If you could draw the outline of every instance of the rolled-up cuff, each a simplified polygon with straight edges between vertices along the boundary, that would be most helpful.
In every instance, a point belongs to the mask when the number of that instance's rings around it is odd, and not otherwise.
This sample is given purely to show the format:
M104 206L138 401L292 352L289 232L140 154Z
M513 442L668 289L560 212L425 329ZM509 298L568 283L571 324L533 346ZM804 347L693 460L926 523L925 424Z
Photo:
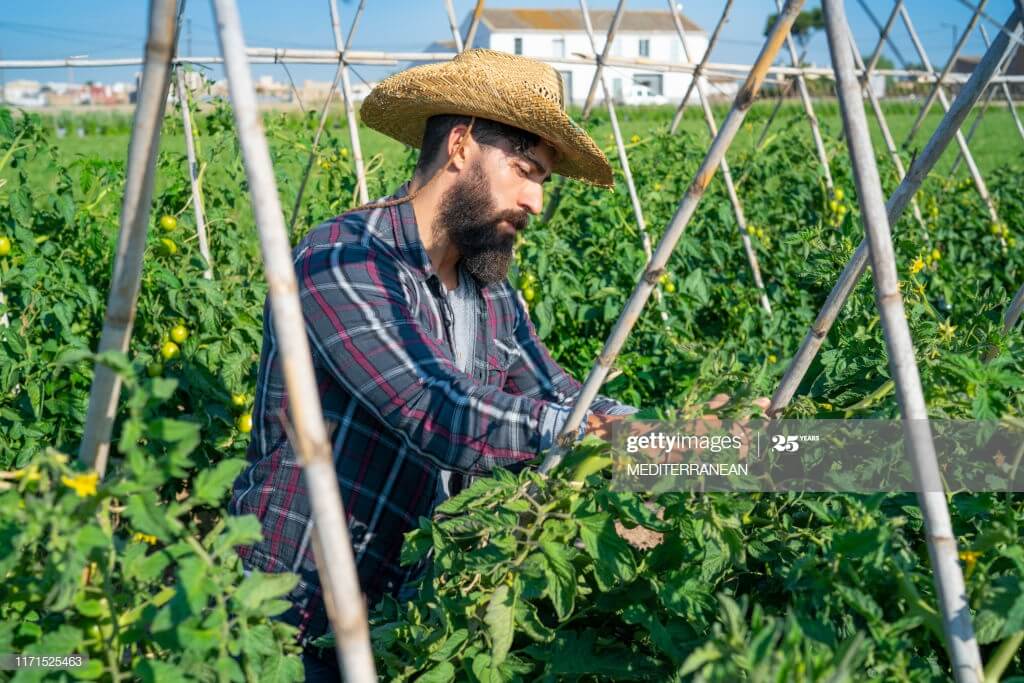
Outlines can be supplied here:
M547 404L542 410L540 417L540 423L541 434L538 452L542 452L552 447L556 438L563 430L571 411L571 406L558 404ZM587 427L587 421L592 412L588 410L580 424L576 440L577 442L582 439Z

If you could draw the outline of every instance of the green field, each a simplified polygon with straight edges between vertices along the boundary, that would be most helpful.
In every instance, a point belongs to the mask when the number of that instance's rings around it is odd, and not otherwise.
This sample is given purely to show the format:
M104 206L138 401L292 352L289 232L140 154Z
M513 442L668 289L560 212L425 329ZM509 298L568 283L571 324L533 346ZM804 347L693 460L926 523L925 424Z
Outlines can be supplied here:
M970 148L983 174L1006 162L1020 159L1024 153L1024 140L1018 135L1005 105L994 104L988 111L971 143ZM94 134L80 139L69 130L68 136L55 142L63 153L120 161L126 156L129 134L127 130L109 134ZM623 134L627 142L632 135L646 136L655 126L669 126L675 107L621 107L617 108ZM768 134L785 137L810 135L809 125L799 103L789 102L782 108ZM360 138L365 157L381 154L387 164L404 155L403 145L366 127L360 127ZM746 128L738 134L732 147L733 153L749 152L762 132L760 125L774 107L773 102L758 102L746 117L754 129ZM892 134L898 146L902 144L917 114L916 104L888 103L883 105ZM597 124L588 129L610 157L615 154L615 147L606 111L599 105L593 114ZM842 128L834 100L814 105L825 135L835 137ZM699 107L693 105L687 109L681 129L691 133L704 146L709 140ZM941 119L941 107L935 103L911 147L922 147ZM348 141L348 130L343 108L335 104L329 119L329 129L341 140ZM879 158L888 161L880 132L869 109L869 117ZM942 158L937 170L944 173L952 163L957 153L952 148ZM173 149L183 148L181 136L168 135L162 145ZM721 123L728 110L727 105L719 104L714 107L717 123ZM974 118L973 114L963 128L965 136ZM302 120L299 113L284 115L296 120ZM89 118L105 120L107 116L97 115ZM120 121L117 127L126 128L126 121ZM959 173L967 173L962 163Z
M302 677L294 629L277 621L299 576L286 570L245 575L235 548L262 540L258 519L228 514L229 490L246 463L267 286L231 109L224 103L195 116L214 278L202 278L180 122L172 111L165 122L134 326L127 352L94 353L103 330L124 182L128 119L83 120L84 127L108 126L108 135L56 139L51 119L0 112L0 309L0 335L0 652L89 655L81 678L106 681L293 681ZM472 487L408 526L401 555L409 563L433 554L416 599L401 604L389 595L369 610L375 666L387 681L673 681L926 682L952 679L925 528L907 466L881 467L871 455L823 476L832 492L622 492L611 486L612 445L591 434L547 477L534 471L544 454L522 453L515 467L478 470ZM761 149L752 147L770 103L756 106L729 155L773 313L762 310L723 182L712 181L620 354L601 393L642 408L641 419L756 417L755 398L772 394L864 232L851 170L832 102L819 104L836 191L826 189L803 113L789 106ZM917 192L923 221L904 215L891 226L899 286L930 418L1024 424L1024 345L1019 326L1004 334L1001 316L1024 277L1024 146L1004 110L988 115L973 146L1003 222L994 224L970 183L946 173L952 150ZM586 378L647 262L620 170L613 191L565 182L557 212L524 231L508 281L529 301L529 316L553 357L576 379ZM1020 488L1019 450L1004 457L953 457L945 475L986 474L984 491L948 491L947 504L977 641L992 681L1024 678L1024 495L1008 491L1008 477ZM851 295L782 416L787 419L896 420L901 415L869 271ZM705 155L708 138L694 108L679 135L667 136L668 108L621 111L632 169L652 239L658 241ZM290 240L358 203L348 133L333 115ZM105 478L76 461L96 362L112 367L123 381ZM275 112L265 117L280 199L289 220L316 121ZM371 196L384 195L408 179L415 156L372 132L362 131ZM912 123L913 109L889 106L897 138ZM589 124L598 143L613 153L604 112ZM879 161L886 195L898 185L890 162ZM855 486L877 475L889 485L874 494ZM721 392L733 398L723 406L706 404ZM939 119L933 113L917 146Z

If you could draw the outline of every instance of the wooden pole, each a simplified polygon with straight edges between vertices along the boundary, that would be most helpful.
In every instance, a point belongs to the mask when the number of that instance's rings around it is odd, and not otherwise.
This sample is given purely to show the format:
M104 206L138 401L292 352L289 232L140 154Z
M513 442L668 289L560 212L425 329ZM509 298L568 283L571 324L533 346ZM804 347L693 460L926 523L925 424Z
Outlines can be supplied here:
M709 61L713 50L725 25L734 0L726 0L721 16L713 31L701 60L692 74L690 83L673 117L669 130L670 134L675 134L682 120L684 108L695 86L702 75ZM686 57L689 63L690 58Z
M474 9L471 21L464 42L465 49L472 49L474 45L477 30L482 17L483 9L484 11L485 0L477 0Z
M933 85L910 130L907 135L904 147L909 146L919 129L936 98L941 87L941 81L950 73L959 55L971 32L978 21L980 13L984 8L988 0L981 0L975 9L967 25L956 44L939 78ZM924 61L929 71L933 70Z
M579 393L555 447L551 448L538 470L545 474L560 462L567 446L574 440L583 417L593 400L641 313L672 252L693 216L725 153L740 127L771 65L802 6L804 0L787 0L787 4L772 29L752 69L736 97L733 105L711 145L689 188L681 200L654 253L627 302Z
M591 111L596 90L603 70L603 66L610 54L613 43L624 12L625 4L625 0L619 0L610 25L600 57L596 60L595 69L595 73L588 92L581 115L583 120L588 119Z
M880 103L871 86L870 81L871 69L865 67L851 33L851 49L856 66L864 72L862 85L882 134L883 140L890 158L897 171L898 178L901 182L906 174L905 167L897 149L892 135ZM916 199L912 197L911 202L912 212L922 231L926 244L930 244L930 239L924 219Z
M899 10L903 3L903 0L897 0L887 22L884 27L880 23L874 14L871 8L865 0L857 0L859 4L875 27L879 32L880 36L879 43L868 62L870 68L874 69L879 58L884 44L888 43L893 52L901 63L905 62L898 48L892 40L890 36L890 31Z
M345 57L350 47L352 39L365 5L365 0L361 0L358 6L346 40L343 45L338 24L338 12L336 0L328 0L334 29L335 43L340 55L339 60L340 64L342 89L354 166L356 172L357 186L360 203L365 204L369 199L363 156L354 107L354 103L348 71L348 63Z
M987 209L991 221L997 223L1001 221L983 177L969 149L963 134L958 128L955 134L955 138L960 151L964 158L976 189ZM934 70L918 37L905 6L902 6L900 12L902 20L911 38L913 44L926 70L934 75ZM951 107L944 88L939 87L936 91L941 105L944 111L948 112ZM1006 247L1005 238L1000 235L1000 241L1004 251Z
M197 159L193 134L190 109L190 100L180 67L175 71L178 100L182 111L183 126L192 196L193 210L195 220L199 250L206 264L203 275L205 279L209 280L213 279L212 260L207 235Z
M1007 33L1002 33L983 57L938 126L927 144L911 165L906 176L890 197L887 205L889 225L895 225L909 201L920 187L924 179L933 168L966 117L989 83L1008 43ZM845 267L827 298L815 321L805 336L773 396L767 413L769 417L778 417L791 400L836 318L865 270L868 259L867 241L862 241ZM1013 12L1006 24L1012 28L1019 21L1019 12Z
M318 126L313 139L307 161L299 186L288 223L288 235L292 234L296 225L305 191L317 154L318 146L329 115L329 108L334 92L337 88L342 74L343 66L339 61L331 86L321 110Z
M597 74L603 93L607 108L618 155L625 179L629 196L642 241L645 257L649 261L652 255L650 238L647 230L642 208L636 190L617 117L613 100L604 73L599 69ZM593 51L597 56L597 45L586 0L579 0L585 30Z
M455 15L452 0L444 0L446 11L450 26L450 28L457 52L461 53L464 49L461 35L457 25L457 19Z
M176 0L151 0L142 83L135 112L128 156L124 197L120 217L120 226L110 288L98 352L116 351L127 352L135 316L153 192L155 166L169 86L176 34L175 23ZM110 439L121 387L121 380L114 370L103 364L96 363L79 458L103 477L109 453Z
M290 243L286 233L268 146L261 125L251 74L247 63L240 19L234 0L213 0L217 28L260 241L269 289L270 312L284 369L293 431L293 445L302 465L313 519L314 553L325 596L325 603L335 637L338 660L347 681L369 682L377 680L371 649L364 599L359 587L346 518L343 510L312 364L312 360L299 299Z
M833 188L833 181L826 152L820 131L819 123L814 111L804 76L799 73L796 77L797 87L801 102L810 125L817 155L823 171L827 190L831 195ZM792 65L797 68L801 66L793 40L791 35L787 35L786 42ZM775 0L777 11L781 11L781 0Z
M764 286L757 256L753 248L748 231L744 212L733 182L731 172L726 155L722 155L721 163L722 178L725 184L743 246L759 296L762 307L770 316L772 311ZM709 133L713 140L718 134L717 125L703 85L695 80L698 97ZM685 39L685 30L677 7L673 0L667 0L676 30L682 45L684 57L688 62L692 59Z
M861 84L857 79L850 49L850 34L841 0L824 0L823 5L827 35L835 73L839 100L871 261L876 300L880 315L900 412L905 425L905 443L919 488L918 493L949 657L956 680L961 683L981 683L984 677L979 649L975 637L955 538L942 484L912 340L900 292L890 226L861 94Z
M1012 97L1008 87L1005 83L1000 83L1001 88L994 86L989 89L989 93L966 136L965 140L969 145L982 119L997 91L1001 89L1008 106L1009 111L1020 135L1024 141L1024 126L1017 114ZM1013 61L1019 48L1017 43L1008 46L1008 51L1003 61L998 70L1003 72ZM955 174L962 160L962 156L959 152L949 172L950 177ZM992 43L984 26L980 24L979 28L987 49Z

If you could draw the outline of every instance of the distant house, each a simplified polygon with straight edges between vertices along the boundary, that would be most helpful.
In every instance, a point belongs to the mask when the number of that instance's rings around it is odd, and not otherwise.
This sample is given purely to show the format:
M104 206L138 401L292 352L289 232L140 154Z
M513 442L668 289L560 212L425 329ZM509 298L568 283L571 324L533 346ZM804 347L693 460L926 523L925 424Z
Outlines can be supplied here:
M959 56L955 62L952 71L955 73L962 73L969 74L976 68L981 58L977 56ZM1006 75L1019 76L1024 76L1024 49L1017 49L1012 59L1003 73ZM1020 83L1010 83L1009 86L1012 94L1016 96L1024 96L1024 84Z
M593 65L567 63L559 60L583 57L592 58L594 53L585 30L581 13L575 9L532 9L484 8L472 47L483 47L532 57L549 63L559 71L565 85L566 99L573 104L582 104L585 100L596 69ZM650 60L655 63L687 63L670 11L626 11L623 15L611 49L610 58ZM619 66L607 65L605 73L613 98L619 103L679 103L691 80L691 75L681 72L663 72L641 66ZM699 61L707 48L708 38L706 32L684 15L682 21L691 60ZM603 49L614 12L610 10L590 10L598 53ZM454 41L437 41L427 48L428 52L454 51ZM461 35L466 36L472 17L470 13L461 24ZM734 94L736 86L731 83L724 89ZM598 87L598 102L602 92Z

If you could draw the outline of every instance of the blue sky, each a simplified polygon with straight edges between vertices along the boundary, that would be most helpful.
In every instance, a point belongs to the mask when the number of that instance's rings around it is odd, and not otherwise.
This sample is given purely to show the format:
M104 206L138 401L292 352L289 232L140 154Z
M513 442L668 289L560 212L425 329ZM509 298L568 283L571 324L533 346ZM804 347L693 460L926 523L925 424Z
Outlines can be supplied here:
M6 2L0 17L0 54L3 58L40 59L85 55L96 58L141 56L148 3L143 0L39 0ZM333 43L326 0L239 0L247 44L260 47L331 48ZM369 0L352 46L359 49L419 50L434 40L451 38L442 0ZM906 4L925 47L936 68L945 63L951 49L955 31L959 34L972 12L957 0L907 0ZM774 0L736 0L713 61L750 63L760 49L765 18L774 8ZM192 27L192 53L196 55L219 55L210 2L189 0L186 11ZM871 51L878 35L861 7L851 0L846 3L848 16L863 53ZM720 15L723 1L683 3L683 12L710 33ZM99 80L107 82L132 79L135 68L74 69L74 81ZM65 81L69 77L66 70L5 70L5 80L24 79ZM570 0L488 0L488 7L579 7ZM294 65L289 68L298 83L305 78L331 81L333 66ZM810 44L808 60L820 64L829 62L824 35L818 35ZM898 23L893 39L905 59L919 61L905 32ZM1002 22L1010 12L1013 0L989 0L985 12ZM665 0L631 0L626 7L636 9L665 9ZM287 80L281 65L261 65L254 67L256 74L272 74L277 81ZM888 0L867 0L879 20L884 21L892 5ZM985 48L976 28L963 54L981 54ZM356 5L354 1L341 0L342 26L346 31ZM356 73L369 81L378 78L392 69L359 67ZM453 0L460 21L472 10L474 0ZM591 9L614 8L614 0L590 0ZM219 78L221 71L215 67L210 74ZM819 2L808 0L806 7L818 6ZM180 54L188 52L183 38ZM995 29L986 24L991 37Z

